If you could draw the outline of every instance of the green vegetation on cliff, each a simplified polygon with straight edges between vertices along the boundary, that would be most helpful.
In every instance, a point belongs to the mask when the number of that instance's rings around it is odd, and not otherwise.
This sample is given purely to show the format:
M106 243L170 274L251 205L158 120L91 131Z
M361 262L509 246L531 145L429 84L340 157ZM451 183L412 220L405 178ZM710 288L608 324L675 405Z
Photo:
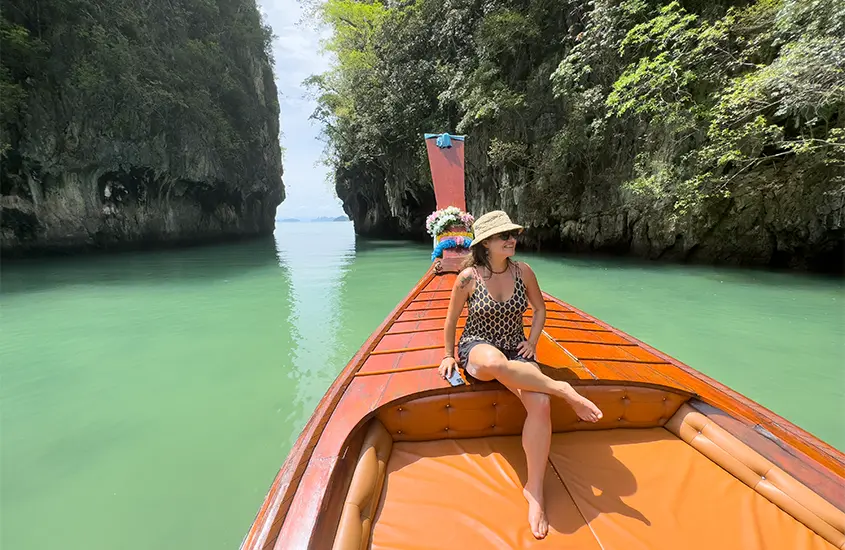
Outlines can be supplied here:
M2 153L3 247L9 250L31 247L96 244L125 241L194 238L258 232L272 227L275 209L283 197L278 119L279 107L270 56L271 31L262 21L254 0L185 0L136 2L129 0L2 0L0 90L0 149Z
M324 124L338 192L362 232L418 234L433 201L421 133L447 131L467 133L467 192L472 211L506 208L529 226L534 244L708 261L806 266L838 261L845 237L845 5L835 0L678 1L596 0L589 2L538 0L424 0L390 3L327 0L316 12L334 31L327 47L338 55L334 70L311 79L321 103L316 115Z

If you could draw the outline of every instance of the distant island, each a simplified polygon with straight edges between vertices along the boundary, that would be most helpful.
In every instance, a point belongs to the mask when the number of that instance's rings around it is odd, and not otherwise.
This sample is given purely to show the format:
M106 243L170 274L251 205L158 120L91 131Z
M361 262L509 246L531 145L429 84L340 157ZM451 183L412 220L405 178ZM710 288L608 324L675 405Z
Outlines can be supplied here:
M324 217L320 217L309 219L283 218L276 219L277 222L292 223L325 222L347 222L351 220L346 216L328 217L322 216Z

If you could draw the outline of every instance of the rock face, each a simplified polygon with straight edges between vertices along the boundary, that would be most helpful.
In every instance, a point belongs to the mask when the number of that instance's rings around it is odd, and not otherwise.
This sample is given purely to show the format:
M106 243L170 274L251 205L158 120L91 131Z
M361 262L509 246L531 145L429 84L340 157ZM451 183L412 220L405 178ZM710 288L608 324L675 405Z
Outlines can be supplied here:
M819 271L841 271L845 254L845 187L835 182L831 174L809 174L793 162L760 170L737 183L732 197L709 201L699 215L683 217L675 215L671 202L647 201L611 183L599 189L582 186L576 180L555 189L554 195L514 173L495 171L487 165L486 145L472 142L471 134L467 139L467 209L477 216L494 209L503 209L527 228L521 243L531 249L626 255L658 260L714 264L779 267ZM360 235L425 239L424 218L435 208L433 189L422 173L396 175L390 184L372 175L374 171L359 173L338 171L336 190ZM547 209L550 204L561 204L554 212ZM816 184L807 187L808 179Z
M519 200L532 192L524 186L517 186L505 197L496 197L492 188L481 199L469 197L468 203L474 212L482 213L497 208L504 208L521 220L526 218L528 229L524 242L530 247L590 253L594 252L633 256L655 260L728 265L761 266L820 271L842 271L845 254L845 188L840 184L828 184L825 178L806 174L791 162L776 168L766 168L736 183L734 192L730 198L708 200L697 215L681 217L674 212L671 202L647 201L618 187L611 187L600 193L574 188L569 196L572 200L558 219L538 219L536 208ZM805 182L808 177L817 184L808 187Z
M4 253L10 254L69 248L97 248L173 241L185 243L229 237L271 233L273 228L276 207L284 198L280 152L277 147L278 131L268 128L264 158L257 155L253 169L227 180L215 169L215 163L209 158L193 158L194 167L183 170L171 170L166 161L161 165L136 156L128 167L122 167L101 157L99 164L87 168L75 167L54 172L42 169L35 174L23 173L24 193L3 194L0 203L2 210L2 245Z
M18 54L3 59L4 69L11 77L2 84L21 90L18 103L3 117L2 197L0 201L2 252L8 255L74 248L109 248L168 242L185 243L272 232L276 207L284 199L279 132L279 104L269 56L269 30L262 25L254 0L233 1L215 8L204 2L181 2L175 13L170 2L152 2L143 8L132 2L115 2L112 10L92 10L88 17L62 12L63 4L56 0L41 3L40 19L33 16L33 4L19 1L18 10L4 10L3 28L12 28L22 38L3 47Z
M338 169L335 174L335 189L343 204L344 210L352 221L358 234L381 238L400 238L423 239L428 238L425 228L425 218L435 209L436 203L432 186L421 187L414 175L391 163L386 171L374 165L361 170Z
M320 110L335 161L336 191L360 235L427 239L423 220L436 207L422 134L445 132L465 135L467 208L475 216L501 208L527 228L522 244L528 248L622 255L672 261L845 272L845 74L841 3L786 1L646 2L638 0L596 0L592 2L418 1L412 4L395 3L324 16L335 29L334 47L341 52L339 67L318 81Z

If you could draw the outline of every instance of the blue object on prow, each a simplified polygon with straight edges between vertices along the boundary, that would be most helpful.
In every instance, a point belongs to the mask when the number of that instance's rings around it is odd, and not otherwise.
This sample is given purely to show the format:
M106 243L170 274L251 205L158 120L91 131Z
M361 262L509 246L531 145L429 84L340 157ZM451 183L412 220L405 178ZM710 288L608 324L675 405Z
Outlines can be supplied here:
M438 258L442 257L444 249L460 247L457 241L454 237L447 237L442 240L435 246L431 255L431 261L434 262ZM463 247L468 249L471 245L473 239L463 238Z
M451 135L447 132L448 133L436 134L425 134L425 139L436 138L436 145L440 148L451 148L452 144L452 140L464 141L464 136Z

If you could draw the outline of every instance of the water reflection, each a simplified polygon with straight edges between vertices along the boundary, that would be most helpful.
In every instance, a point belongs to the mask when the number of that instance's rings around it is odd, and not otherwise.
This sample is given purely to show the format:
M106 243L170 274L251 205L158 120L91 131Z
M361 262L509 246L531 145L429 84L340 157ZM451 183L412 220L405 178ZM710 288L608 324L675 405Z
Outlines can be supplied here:
M97 286L104 290L143 287L169 287L175 282L187 284L206 284L218 281L226 281L263 271L273 266L273 239L262 237L233 243L149 251L131 251L109 254L86 254L4 260L0 263L0 294L5 296L57 290L69 291L78 288Z
M291 328L292 345L288 355L290 360L288 377L294 383L293 401L288 408L287 422L293 427L289 442L291 446L322 396L331 384L344 364L338 361L337 349L342 347L338 339L339 327L342 321L341 296L341 283L343 276L355 254L355 234L351 222L326 222L322 223L278 223L274 233L277 254L280 264L286 267L289 275L291 292L289 322Z

